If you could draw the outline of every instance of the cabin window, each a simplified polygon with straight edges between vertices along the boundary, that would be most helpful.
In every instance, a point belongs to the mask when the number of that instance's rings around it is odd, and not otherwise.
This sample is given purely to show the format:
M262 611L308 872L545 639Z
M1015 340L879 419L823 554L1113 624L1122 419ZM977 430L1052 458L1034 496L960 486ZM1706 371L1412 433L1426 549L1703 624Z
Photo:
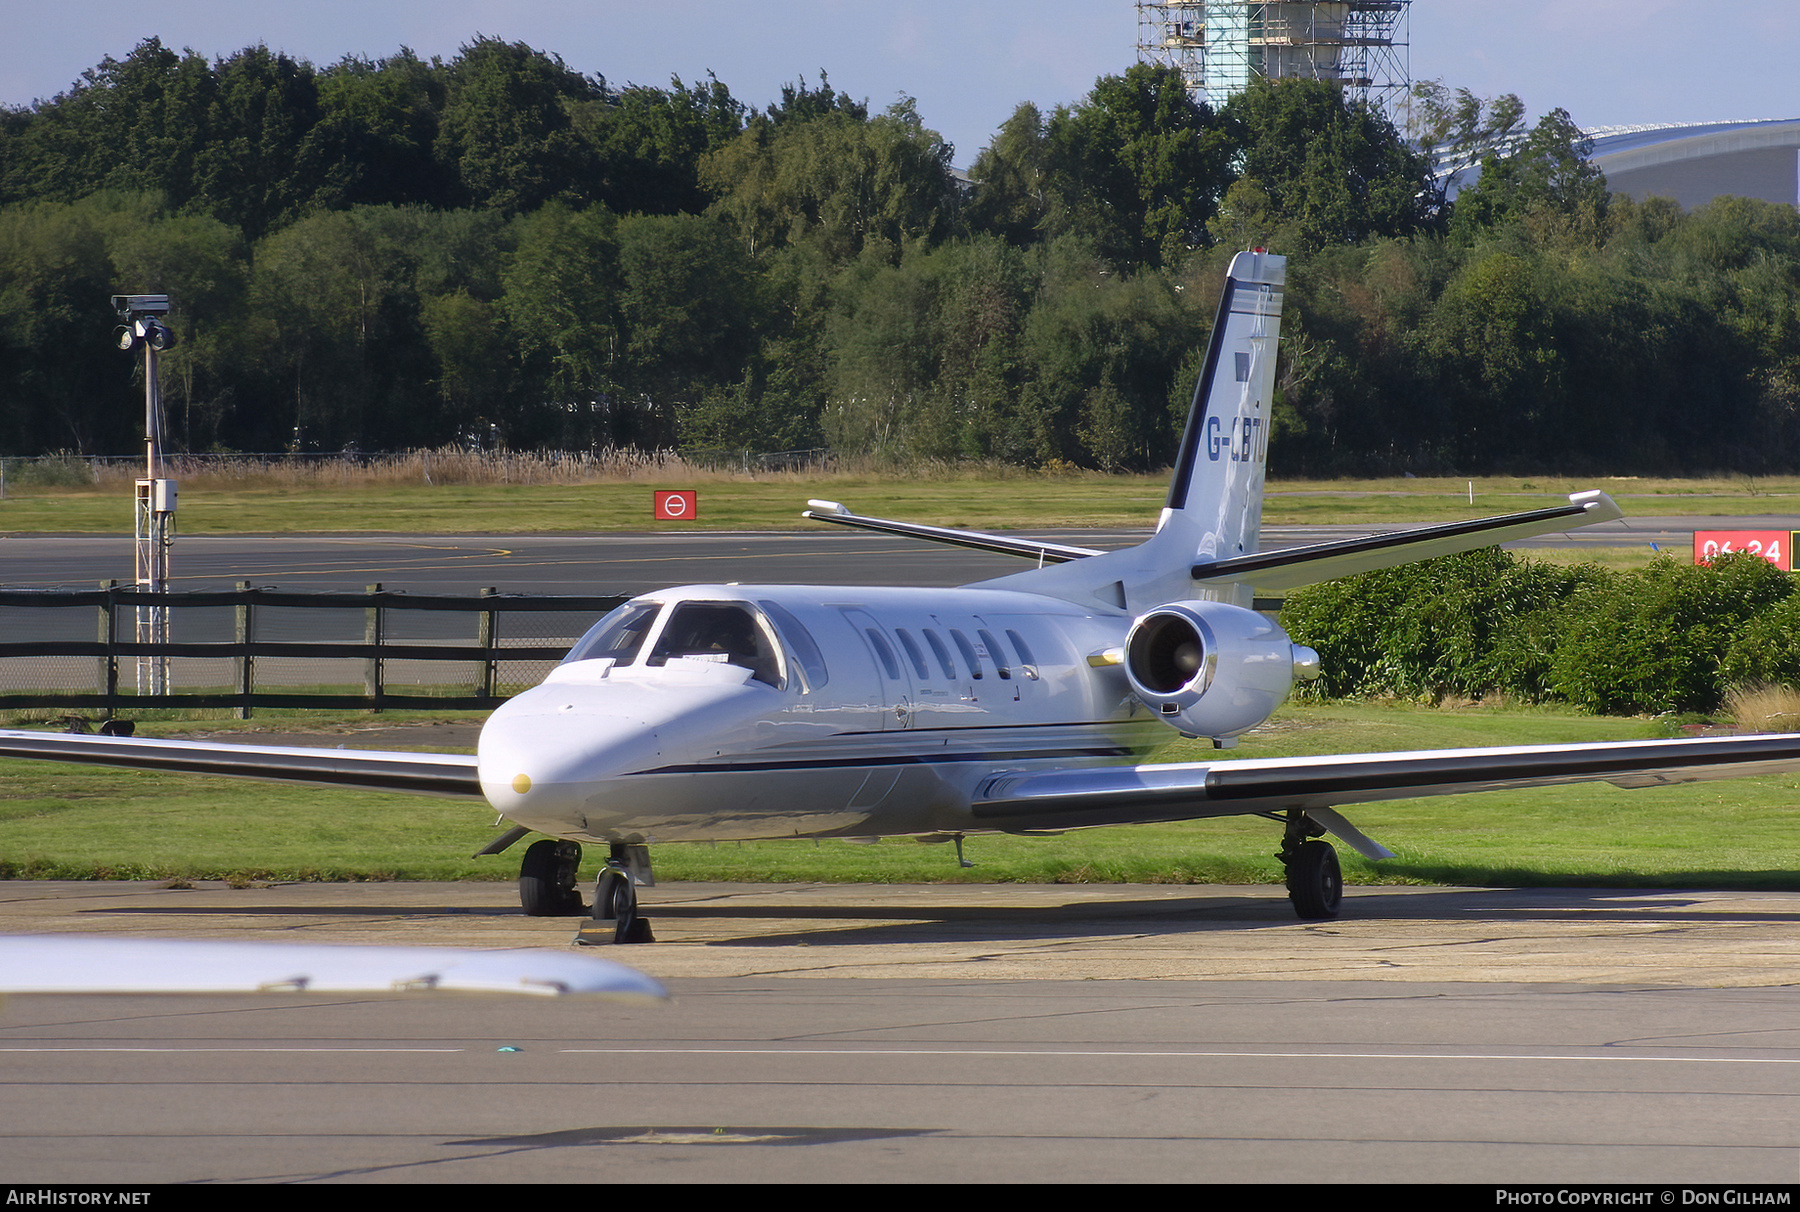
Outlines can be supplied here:
M649 631L663 608L662 603L634 601L625 603L607 614L583 636L564 659L563 664L592 659L610 658L618 665L628 665L635 659Z
M947 680L954 682L957 677L955 665L948 651L934 630L925 629L923 633Z
M985 629L978 629L978 634L996 668L999 677L1004 680L1012 678L1011 672L1006 662L1005 652L991 633Z
M1020 662L1021 671L1028 680L1037 680L1041 675L1031 649L1020 633L1012 629L1007 629L1005 633L1011 642Z
M921 650L906 629L896 628L895 633L900 643L913 667L916 674L921 681L930 681L929 668Z
M896 682L901 680L902 674L891 647L879 631L872 627L866 627L864 632L876 653L889 679Z
M981 663L973 645L960 629L950 628L950 634L953 640L970 670L972 679L979 680L983 676Z
M795 615L778 603L763 599L759 605L775 625L799 661L810 689L816 690L828 684L828 671L821 651L810 633Z
M750 608L741 603L678 602L646 661L651 666L661 666L671 658L712 660L749 669L756 680L775 687L782 686L779 657L775 645Z

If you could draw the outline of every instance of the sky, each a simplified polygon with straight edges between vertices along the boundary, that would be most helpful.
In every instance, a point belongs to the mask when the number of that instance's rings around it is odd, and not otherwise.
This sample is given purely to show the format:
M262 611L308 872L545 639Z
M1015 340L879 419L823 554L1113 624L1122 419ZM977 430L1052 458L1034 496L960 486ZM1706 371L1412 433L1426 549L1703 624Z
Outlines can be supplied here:
M922 119L956 146L955 163L967 167L1019 103L1030 100L1044 109L1080 100L1100 75L1121 72L1136 60L1137 14L1132 0L763 0L509 0L503 7L486 0L164 0L138 5L96 0L0 0L0 105L22 106L60 94L105 56L121 58L147 36L215 58L259 43L322 67L350 54L381 58L406 45L422 57L451 57L477 34L524 42L614 84L666 85L673 74L692 83L712 71L739 100L758 108L777 98L782 84L826 71L833 86L882 109L903 93L916 99ZM1780 0L1414 0L1409 21L1411 75L1488 97L1517 92L1534 118L1560 106L1583 126L1800 117L1800 4Z

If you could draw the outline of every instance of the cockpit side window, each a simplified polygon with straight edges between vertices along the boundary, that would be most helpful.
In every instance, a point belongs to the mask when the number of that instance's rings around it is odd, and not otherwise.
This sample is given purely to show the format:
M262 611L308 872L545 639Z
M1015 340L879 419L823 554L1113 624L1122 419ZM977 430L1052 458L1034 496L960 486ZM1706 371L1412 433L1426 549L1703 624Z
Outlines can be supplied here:
M761 600L759 604L767 616L774 622L803 668L808 686L816 691L828 683L828 673L822 653L808 630L788 609L773 601Z
M625 603L607 614L572 648L562 663L567 664L590 659L611 658L617 665L628 665L634 660L646 637L663 607L663 603L634 601Z
M782 685L780 660L772 639L748 606L742 603L684 602L675 605L645 664L659 667L673 657L715 660L749 669L756 680L778 688Z

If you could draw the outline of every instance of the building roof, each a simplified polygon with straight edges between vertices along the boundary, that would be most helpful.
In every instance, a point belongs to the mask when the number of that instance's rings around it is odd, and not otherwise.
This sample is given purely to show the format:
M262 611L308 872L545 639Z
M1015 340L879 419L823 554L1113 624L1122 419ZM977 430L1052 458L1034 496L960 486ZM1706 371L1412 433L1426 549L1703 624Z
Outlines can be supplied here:
M1656 124L1591 128L1585 132L1594 141L1590 159L1608 173L1697 158L1765 148L1800 148L1800 118L1790 118L1687 124Z
M1800 117L1696 123L1645 124L1587 128L1584 133L1593 141L1589 159L1606 175L1609 189L1641 199L1653 196L1671 197L1690 209L1722 195L1735 195L1800 206ZM1453 178L1450 196L1472 185L1480 174L1479 165L1439 158L1436 174ZM1495 151L1503 155L1516 150L1530 132L1521 130Z

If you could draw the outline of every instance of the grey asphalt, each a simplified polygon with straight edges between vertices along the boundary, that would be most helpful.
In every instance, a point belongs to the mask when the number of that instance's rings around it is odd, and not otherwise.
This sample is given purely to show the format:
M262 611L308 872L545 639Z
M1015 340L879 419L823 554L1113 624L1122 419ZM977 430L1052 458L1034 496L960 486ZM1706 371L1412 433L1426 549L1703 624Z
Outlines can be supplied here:
M14 997L0 1011L0 1169L8 1182L1270 1182L1619 1183L1670 1195L1689 1183L1789 1184L1800 1178L1799 895L1736 893L1354 889L1339 922L1299 924L1275 888L664 886L645 895L659 942L607 953L664 979L675 995L668 1006L484 996ZM304 885L248 888L0 883L0 930L508 946L566 946L570 922L518 917L507 885Z

